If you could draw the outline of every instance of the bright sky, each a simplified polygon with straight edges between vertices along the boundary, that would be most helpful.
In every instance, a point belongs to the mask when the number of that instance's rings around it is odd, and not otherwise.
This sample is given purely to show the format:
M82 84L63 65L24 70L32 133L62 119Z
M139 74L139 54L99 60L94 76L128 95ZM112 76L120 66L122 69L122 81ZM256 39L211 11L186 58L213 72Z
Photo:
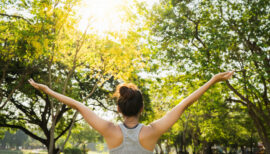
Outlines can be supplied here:
M82 17L82 18L79 24L79 29L84 30L87 26L90 20L90 27L94 29L93 30L99 32L97 33L110 32L124 32L128 30L130 26L130 24L125 20L126 16L124 9L126 9L132 4L132 0L83 0L82 4L83 5L79 7L78 12ZM153 5L157 0L137 0L140 1L146 1L149 6Z

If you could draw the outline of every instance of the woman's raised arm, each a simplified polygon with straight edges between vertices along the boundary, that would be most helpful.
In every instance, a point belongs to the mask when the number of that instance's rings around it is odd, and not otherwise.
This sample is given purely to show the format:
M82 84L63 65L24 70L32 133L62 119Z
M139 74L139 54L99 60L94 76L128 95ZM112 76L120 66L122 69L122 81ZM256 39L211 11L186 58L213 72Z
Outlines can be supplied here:
M52 90L48 87L45 85L37 83L34 80L30 79L29 78L29 83L35 88L42 91L51 96L55 98L61 102L79 111L89 125L90 125L95 129L102 135L105 137L109 137L113 132L109 131L114 129L111 128L114 128L114 124L113 123L108 121L101 118L97 115L91 110L83 104L71 98L56 92Z
M220 81L226 80L230 78L233 74L234 72L232 71L230 72L228 72L220 73L216 75L210 80L201 87L194 92L182 101L171 110L170 111L166 113L167 114L160 119L159 119L153 122L149 125L153 130L153 136L157 137L156 138L156 140L172 126L180 117L186 108L192 104L197 100L199 99L199 97L203 95L211 86Z

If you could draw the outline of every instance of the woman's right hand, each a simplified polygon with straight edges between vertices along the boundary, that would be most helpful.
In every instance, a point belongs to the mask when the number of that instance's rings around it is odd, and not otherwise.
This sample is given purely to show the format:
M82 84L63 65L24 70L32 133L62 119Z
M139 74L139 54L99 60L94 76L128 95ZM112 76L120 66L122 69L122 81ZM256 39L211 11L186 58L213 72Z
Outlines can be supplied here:
M228 71L230 72L225 72L217 74L213 77L213 78L215 82L224 81L230 79L234 73L234 71Z
M37 83L32 79L29 79L28 82L35 88L39 90L46 91L48 88L46 85Z

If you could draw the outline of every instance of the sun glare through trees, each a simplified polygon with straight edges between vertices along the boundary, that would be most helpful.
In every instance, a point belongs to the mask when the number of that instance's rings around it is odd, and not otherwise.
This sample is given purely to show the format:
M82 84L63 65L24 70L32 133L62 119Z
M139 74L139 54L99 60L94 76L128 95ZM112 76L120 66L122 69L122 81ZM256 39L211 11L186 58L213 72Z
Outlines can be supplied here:
M81 20L79 24L79 29L84 30L89 24L89 28L99 33L108 32L121 32L125 31L129 28L129 24L127 23L125 19L127 15L125 9L128 9L128 4L130 3L126 0L84 0L81 5L78 9L78 14L82 16Z

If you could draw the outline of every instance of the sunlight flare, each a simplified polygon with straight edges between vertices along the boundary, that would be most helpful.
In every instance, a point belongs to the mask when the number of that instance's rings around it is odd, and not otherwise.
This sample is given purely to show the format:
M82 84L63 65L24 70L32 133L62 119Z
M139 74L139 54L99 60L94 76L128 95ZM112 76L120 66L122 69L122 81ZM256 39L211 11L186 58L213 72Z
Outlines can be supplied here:
M92 31L100 33L109 32L118 32L127 31L129 27L128 23L125 19L127 18L126 11L128 8L128 1L124 0L83 0L82 4L78 10L79 15L81 15L81 20L79 24L79 29L83 31L88 25L89 23L89 27L93 30Z

